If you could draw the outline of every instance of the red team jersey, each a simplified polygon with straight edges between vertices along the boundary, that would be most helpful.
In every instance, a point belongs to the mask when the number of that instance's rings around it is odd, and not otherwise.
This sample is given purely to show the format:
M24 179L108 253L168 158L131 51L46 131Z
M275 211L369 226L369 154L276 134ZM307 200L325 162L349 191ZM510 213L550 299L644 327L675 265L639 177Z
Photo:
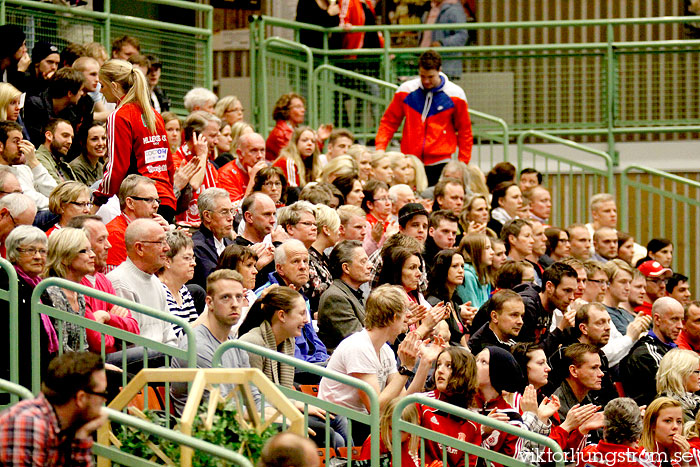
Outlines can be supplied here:
M143 121L141 107L134 103L128 103L111 113L107 121L108 149L108 162L105 168L105 174L96 192L97 196L111 196L118 193L119 187L126 176L130 174L139 174L154 180L162 204L175 210L176 206L176 200L173 190L173 183L174 165L168 142L163 120L160 114L154 110L156 119L156 129L155 133L150 132Z

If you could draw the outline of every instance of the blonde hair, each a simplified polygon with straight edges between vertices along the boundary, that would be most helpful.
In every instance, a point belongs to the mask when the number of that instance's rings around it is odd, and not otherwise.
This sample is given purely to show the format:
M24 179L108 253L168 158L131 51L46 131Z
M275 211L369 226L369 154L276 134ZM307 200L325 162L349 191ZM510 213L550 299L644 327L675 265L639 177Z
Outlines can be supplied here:
M96 42L92 42L85 45L85 50L86 56L93 58L98 61L98 63L107 61L109 57L107 51L101 43Z
M700 438L700 412L699 410L694 420L688 422L684 424L684 429L683 434L687 439Z
M335 209L333 209L326 205L321 204L317 204L314 208L317 228L320 234L323 226L325 226L333 232L338 232L341 224L339 216Z
M665 409L679 407L682 413L682 407L680 402L667 397L659 397L652 402L647 408L644 415L643 429L640 441L640 445L650 452L654 452L657 450L654 432L657 419L661 410Z
M49 210L55 214L61 214L62 206L67 203L76 201L81 194L85 193L90 194L89 187L80 182L69 180L61 183L52 190L49 196Z
M311 128L307 126L300 126L294 129L292 136L288 145L280 151L280 153L277 159L286 158L293 161L299 174L300 186L302 187L306 184L307 180L306 168L305 163L300 154L298 148L298 142L302 134L307 131L311 132L315 137L315 131ZM318 145L314 143L314 147L312 167L316 166L319 153ZM288 182L292 183L293 179Z
M473 164L467 164L467 168L469 173L469 187L472 192L482 194L488 198L490 194L489 190L486 184L486 180L485 176L479 167Z
M4 121L7 120L7 106L15 99L19 98L22 93L16 88L12 84L6 83L0 83L0 120Z
M687 392L684 383L688 376L699 369L700 365L700 355L692 351L684 349L673 349L664 355L660 362L656 377L656 382L657 394L664 394L668 395L673 394L680 396L685 396Z
M359 165L359 157L366 152L368 152L368 150L366 146L359 144L352 144L348 149L345 154L348 155L354 158Z
M232 95L228 95L221 98L216 103L214 112L217 117L223 119L226 112L229 106L235 102L241 102L237 97Z
M371 164L373 169L377 167L382 160L389 157L387 153L378 152L374 152L371 156Z
M149 87L145 77L139 69L127 61L116 59L110 59L100 68L99 75L101 80L110 82L114 82L120 85L126 94L118 105L118 109L129 103L134 103L141 108L143 119L146 126L151 133L156 133L156 121L155 112L151 106Z
M411 162L414 168L415 176L413 183L415 186L417 192L420 193L428 188L428 181L424 166L424 165L420 159L414 155L409 154L405 156L407 156Z
M392 418L394 410L401 398L395 398L388 402L381 414L380 421L380 438L384 446L388 452L392 452ZM419 413L415 404L410 404L402 410L401 419L402 420L415 425L420 425ZM409 440L409 452L418 453L418 450L420 438L418 436L411 434Z
M335 175L336 177L345 175L352 176L357 176L358 172L358 168L357 163L354 158L348 155L342 155L330 160L321 171L319 181L328 182L331 175Z
M80 254L78 250L87 242L89 246L89 240L86 234L82 229L67 227L54 231L48 240L48 255L46 265L46 275L49 277L58 277L65 278L67 274L69 264Z
M239 121L231 125L232 151L234 154L238 146L241 137L246 129L249 129L254 132L254 128L249 124L243 121Z
M395 151L391 151L393 152L385 152L385 154L390 160L390 166L392 170L397 168L400 164L406 160L406 156L403 153Z

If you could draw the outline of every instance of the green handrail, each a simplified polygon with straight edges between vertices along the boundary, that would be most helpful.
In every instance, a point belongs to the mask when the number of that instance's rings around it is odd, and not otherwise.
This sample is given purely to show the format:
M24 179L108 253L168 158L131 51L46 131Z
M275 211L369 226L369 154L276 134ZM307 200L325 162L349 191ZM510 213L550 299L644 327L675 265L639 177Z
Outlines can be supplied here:
M580 113L565 106L565 111L553 104L543 104L544 108L533 112L543 112L544 119L519 117L511 126L511 135L517 135L534 128L554 134L567 135L606 135L607 151L617 165L616 136L620 134L643 133L671 133L697 131L700 118L691 118L660 106L651 110L643 109L637 125L629 106L640 105L629 93L623 95L617 90L625 86L629 87L629 71L621 75L621 57L644 53L651 54L700 53L700 40L642 41L621 42L615 40L616 27L643 24L650 25L673 24L697 24L700 20L699 16L679 17L599 19L595 20L533 21L502 23L468 23L448 26L472 30L479 30L578 27L605 27L603 41L557 44L475 45L460 47L441 47L439 51L458 53L469 63L499 60L513 61L515 65L523 63L535 66L543 59L545 66L560 58L577 58L584 61L586 56L599 58L601 65L595 75L589 71L584 78L589 85L599 83L600 92L586 91L584 121ZM323 48L310 48L311 52L325 64L331 58L340 58L349 54L357 56L358 67L371 58L382 60L381 73L384 80L393 81L399 58L421 53L427 49L416 47L391 47L390 33L438 30L448 27L444 25L387 25L352 27L357 32L382 32L388 37L383 48L343 50L328 50L328 34L344 32L341 28L325 28L278 18L259 16L252 20L251 27L263 34L267 26L286 28L298 35L299 30L306 29L323 33ZM551 91L541 91L529 81L528 73L515 71L516 86L520 94L530 87L545 94L543 102L559 102L559 93ZM665 56L655 60L663 66ZM689 86L687 79L681 79L683 86ZM563 87L560 92L566 93L569 88ZM668 77L666 86L673 86ZM259 43L253 42L252 49Z
M10 393L13 397L11 404L16 403L20 398L25 399L30 399L35 396L26 388L20 385L4 379L0 379L0 388L3 392Z
M697 262L697 254L690 240L699 229L698 218L700 211L700 182L641 165L630 165L623 170L620 177L620 212L623 228L642 244L644 233L647 239L655 237L670 237L674 247L673 270L684 273L689 273ZM642 199L641 192L656 196L659 204L664 203L662 209L655 209L652 198L648 198L646 204ZM674 193L654 185L652 180L657 180L662 188L670 183L680 185ZM630 176L634 173L638 173L653 177L648 183L635 180ZM634 216L633 213L652 212L660 217L658 223L652 222L648 216L640 215ZM695 274L688 274L692 282L691 287L697 290L700 285L700 278ZM630 188L635 188L640 192L634 203L630 198ZM667 227L670 223L671 232L669 236ZM644 226L641 219L647 220ZM657 228L657 235L652 231ZM631 219L636 220L632 226ZM673 203L669 206L666 201Z
M497 421L475 412L424 396L415 394L407 396L399 401L394 409L392 416L392 442L393 466L401 467L402 447L401 438L402 432L406 433L415 434L422 438L441 443L444 451L445 446L453 447L459 450L508 467L512 466L525 467L531 465L503 454L488 450L477 445L462 441L448 435L432 431L420 426L402 420L401 415L404 409L411 404L419 403L482 425L491 427L502 432L511 434L547 447L552 451L552 457L558 467L564 467L564 458L561 448L554 440L536 433L521 429L507 423Z
M12 264L3 258L0 258L0 267L6 272L8 279L8 290L0 289L0 299L4 300L8 302L9 323L9 348L10 381L14 383L19 383L19 362L18 349L19 345L18 314L18 282L16 270ZM13 404L19 400L15 394L11 394L10 402Z
M151 434L217 457L242 467L252 467L251 462L241 454L203 440L189 436L184 434L104 406L102 410L107 414L110 421L116 423L132 427L146 433ZM124 452L113 446L107 446L95 443L92 449L94 454L106 458L124 465L135 466L157 466L162 465L145 460Z
M164 354L184 361L188 368L196 368L196 339L193 329L187 321L168 312L159 311L144 305L73 282L60 278L53 277L42 280L34 289L31 299L32 359L34 365L32 373L32 389L38 393L40 385L40 361L41 357L40 340L40 314L44 314L55 319L80 325L86 329L97 331L103 335L101 352L104 358L105 350L104 335L110 335L119 340L129 342ZM182 327L183 337L187 342L187 349L185 350L146 338L139 335L85 318L78 315L53 308L40 302L42 295L50 286L54 286L69 290L107 302ZM123 355L124 361L127 356Z
M371 467L379 467L379 415L380 411L378 396L370 385L363 381L353 377L279 353L257 345L238 340L229 340L218 347L212 358L212 368L220 367L223 354L228 350L234 348L243 350L282 363L292 366L296 369L340 382L364 392L368 396L370 403L369 414L364 414L348 408L340 406L294 390L279 386L279 388L288 398L298 400L308 405L313 405L332 413L339 414L366 424L370 426L371 440Z
M267 48L270 44L285 45L289 47L300 51L306 55L306 63L307 76L311 76L313 72L313 55L309 47L299 43L278 37L270 37L263 41L261 49L259 53L260 57L260 62L263 66L260 71L262 88L262 102L254 104L254 111L257 117L262 112L262 120L256 120L262 123L261 127L265 132L268 128L268 113L263 110L266 108L268 98L267 91L267 74L264 69L268 52ZM257 83L251 80L251 84L253 91L253 95L255 95L254 89ZM313 102L310 111L313 116L316 112ZM255 67L257 64L251 64L251 67Z
M613 162L612 157L608 154L604 152L579 143L536 130L530 130L524 132L519 135L517 140L518 160L518 171L523 168L522 156L525 149L525 140L529 137L533 137L542 139L569 147L601 158L605 164L605 169L600 169L586 164L553 154L549 154L530 148L528 152L538 153L542 154L551 159L562 161L581 168L590 172L599 174L607 178L607 188L610 193L614 193Z

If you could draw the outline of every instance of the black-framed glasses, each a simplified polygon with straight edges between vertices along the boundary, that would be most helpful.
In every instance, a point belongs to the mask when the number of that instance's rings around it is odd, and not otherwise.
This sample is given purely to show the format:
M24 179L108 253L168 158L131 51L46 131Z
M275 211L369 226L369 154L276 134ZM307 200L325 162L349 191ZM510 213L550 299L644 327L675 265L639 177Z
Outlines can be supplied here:
M92 202L84 202L70 201L67 203L84 209L86 208L88 209L92 207Z
M592 279L588 279L588 282L598 283L596 284L600 285L609 285L609 282L606 280L600 280Z
M161 199L159 198L147 197L129 196L129 198L131 198L135 200L142 201L146 202L150 204L154 203L154 202L160 205L161 203Z
M17 223L14 217L9 210L7 211L9 215L10 216L13 223L13 227L17 227L18 224Z
M88 394L89 394L101 397L105 399L107 399L109 398L109 394L105 391L101 392L94 391L89 389L84 389L83 391Z

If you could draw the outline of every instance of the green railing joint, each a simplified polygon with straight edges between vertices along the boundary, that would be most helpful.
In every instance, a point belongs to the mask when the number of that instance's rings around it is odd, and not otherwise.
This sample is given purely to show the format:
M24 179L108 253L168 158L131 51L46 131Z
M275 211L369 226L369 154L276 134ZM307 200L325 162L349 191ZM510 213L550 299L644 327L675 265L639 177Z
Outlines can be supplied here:
M35 365L32 372L32 390L38 393L40 385L41 351L39 344L40 340L40 313L46 314L63 321L81 325L87 329L94 330L102 334L102 349L104 349L104 334L112 335L123 342L138 343L147 348L161 351L167 356L180 357L188 367L192 368L196 367L197 358L196 349L196 341L194 331L188 322L168 312L159 311L138 303L70 281L60 278L53 277L42 280L34 289L31 299L31 320L32 360ZM181 327L183 331L183 337L187 342L187 350L154 341L126 331L88 319L72 313L62 311L39 302L42 295L51 285L73 291L83 295L93 297L99 300L126 308L131 311L141 313Z
M16 270L12 264L3 258L0 258L0 267L7 274L8 280L8 290L2 290L3 294L2 298L7 300L8 306L9 319L8 323L9 327L9 348L10 382L17 384L19 383L19 356L17 350L19 347L19 333L18 329L19 325L18 311L18 282ZM12 405L19 400L16 394L11 393L10 402Z
M228 350L233 348L243 350L282 363L289 365L297 369L334 380L355 388L366 393L370 402L369 416L371 421L370 425L371 441L371 467L379 467L379 418L380 410L378 396L369 384L356 378L316 365L301 360L257 345L239 340L229 340L218 347L212 358L212 368L220 367L222 355ZM314 405L321 407L329 407L325 409L351 416L356 420L360 414L353 410L333 405L325 405L323 401L314 399ZM299 396L287 388L280 388L288 396L292 395L306 403L312 400L307 397Z
M31 391L24 387L20 385L4 379L0 379L0 391L11 394L14 400L12 400L11 404L15 403L20 399L30 399L34 397Z
M412 404L419 404L435 408L443 412L463 418L484 426L488 426L500 431L537 443L550 449L558 467L564 467L563 454L561 448L553 439L514 426L508 423L498 421L470 410L455 406L451 404L421 395L413 394L402 398L395 407L392 416L392 452L394 465L400 467L402 448L401 438L402 433L417 434L422 438L441 443L443 447L448 446L483 458L488 461L495 461L507 467L524 466L530 465L521 461L458 439L446 434L439 433L405 421L401 419L401 415L406 407Z

